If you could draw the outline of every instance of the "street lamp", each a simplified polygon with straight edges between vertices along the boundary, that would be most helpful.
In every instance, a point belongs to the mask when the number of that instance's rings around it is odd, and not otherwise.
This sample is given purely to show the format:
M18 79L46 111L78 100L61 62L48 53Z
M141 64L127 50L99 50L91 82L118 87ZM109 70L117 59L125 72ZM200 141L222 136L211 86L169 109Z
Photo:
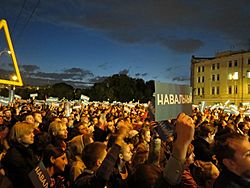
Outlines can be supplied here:
M10 87L9 94L9 98L10 102L13 102L15 93L15 85L11 86ZM18 79L16 75L14 74L10 76L10 79L14 81L17 81Z
M5 53L6 53L10 55L11 53L11 51L4 49L6 50L4 50L0 52L0 56Z

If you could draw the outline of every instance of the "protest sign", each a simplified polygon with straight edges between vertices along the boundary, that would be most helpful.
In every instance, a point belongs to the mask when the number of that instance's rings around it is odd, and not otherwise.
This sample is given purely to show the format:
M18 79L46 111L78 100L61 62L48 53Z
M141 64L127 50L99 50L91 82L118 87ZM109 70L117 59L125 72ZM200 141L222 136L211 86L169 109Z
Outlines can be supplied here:
M189 115L191 115L192 109L192 88L189 86L185 85L181 85L165 83L155 82L155 120L157 121L161 121L169 119L176 118L179 113L183 112Z
M39 162L39 163L28 175L33 184L35 188L49 188L50 186L50 178L48 173L43 163L41 162Z

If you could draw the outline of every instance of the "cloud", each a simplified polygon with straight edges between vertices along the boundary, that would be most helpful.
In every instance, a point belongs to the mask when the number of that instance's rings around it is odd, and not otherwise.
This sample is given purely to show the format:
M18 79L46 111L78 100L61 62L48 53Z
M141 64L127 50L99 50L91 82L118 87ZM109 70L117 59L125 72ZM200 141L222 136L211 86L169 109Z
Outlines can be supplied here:
M66 0L55 1L46 1L42 3L37 11L38 19L55 24L60 24L93 29L114 40L125 43L136 43L140 42L159 43L168 48L179 53L190 53L202 47L204 43L201 33L215 33L218 37L222 37L226 40L245 40L249 38L250 19L250 15L248 7L250 7L250 2L245 0L209 0L197 1L189 0L185 1L179 0L165 1L167 0L143 1L136 1L132 0L122 1L113 0L109 1L97 0L74 0L70 1ZM164 40L159 40L157 36L161 35Z
M107 77L103 76L104 77L98 76L90 79L89 78L89 82L92 83L99 83L105 80Z
M204 42L200 40L196 39L189 38L187 39L163 39L163 38L158 42L163 45L168 47L170 49L176 52L181 53L191 53L199 49L203 46L204 46Z
M191 79L189 77L181 76L177 76L179 77L175 77L171 80L176 81L188 81Z
M64 73L71 75L78 75L82 77L86 77L89 76L93 77L94 75L93 73L88 70L86 70L79 68L72 68L64 70Z
M120 71L119 72L118 74L128 75L129 71L128 69L124 69Z
M104 70L107 70L108 68L108 63L104 63L99 65L98 66L98 67Z
M40 69L37 65L22 65L23 70L26 72L30 72L31 73L36 71Z
M80 86L84 87L89 84L93 84L95 79L98 80L98 78L94 78L94 74L87 70L82 69L78 68L73 68L67 69L62 72L55 72L57 73L51 72L46 72L36 71L39 70L39 67L35 65L22 65L21 75L23 80L25 84L30 85L36 85L53 84L61 82L65 82L70 84L73 86ZM14 72L9 70L4 69L0 69L0 79L9 80L9 75L14 74Z
M144 77L148 75L148 73L142 73L143 78Z
M213 35L214 39L219 38L230 41L247 41L250 37L249 31L250 25L250 10L246 7L250 7L250 1L244 0L205 0L201 1L185 0L176 0L168 1L164 0L146 1L139 1L130 0L124 1L112 0L108 1L98 0L55 0L51 1L42 1L33 17L33 20L71 27L75 27L91 29L99 32L105 36L119 42L131 44L138 43L145 43L160 44L170 49L179 53L188 53L193 52L201 48L205 45L204 36L209 36ZM18 13L24 2L17 0L2 0L1 5L3 12L8 13L12 16ZM26 9L32 9L35 5L26 3ZM158 36L161 36L160 40Z

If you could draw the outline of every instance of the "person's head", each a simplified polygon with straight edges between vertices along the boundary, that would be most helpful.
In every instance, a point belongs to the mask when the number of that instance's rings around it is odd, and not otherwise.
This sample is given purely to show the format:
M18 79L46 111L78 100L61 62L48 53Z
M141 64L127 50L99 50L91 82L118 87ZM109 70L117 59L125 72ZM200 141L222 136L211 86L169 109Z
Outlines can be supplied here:
M192 170L192 175L199 186L204 186L205 188L209 187L207 188L213 187L213 184L215 180L216 180L220 173L217 167L211 162L207 162L199 160L196 160L194 163Z
M76 155L81 157L83 149L84 149L85 145L87 145L93 142L93 139L90 137L88 136L78 135L74 137L68 142L68 145L73 155L76 156Z
M87 135L89 132L88 128L88 124L80 122L79 123L75 125L75 129L76 128L78 133L82 135Z
M96 171L94 170L98 169L101 164L106 156L107 155L106 146L104 143L100 142L94 142L85 146L83 151L82 154L82 159L87 168L91 170L92 170Z
M65 151L64 152L61 148L53 146L54 145L50 144L45 148L44 152L43 161L45 167L48 168L52 167L54 168L54 172L63 172L65 168L65 167L68 163L68 162Z
M199 136L203 137L204 138L210 143L212 143L214 141L215 131L215 127L214 129L213 125L206 121L204 121L199 127Z
M151 139L150 129L148 128L142 128L139 134L140 134L140 137L141 141L145 141L149 143Z
M7 109L3 111L3 116L7 118L11 118L12 114L10 109Z
M11 129L9 137L11 142L18 143L20 143L26 146L30 145L34 143L34 132L33 134L34 129L34 125L26 122L17 122Z
M229 131L216 137L215 148L214 147L215 151L216 158L217 158L220 165L224 168L226 167L228 170L244 178L249 179L250 179L250 143L248 139L248 136L245 136L236 132L233 132Z
M133 155L131 151L131 146L128 144L124 143L121 148L121 153L119 154L119 158L127 162L131 162L132 156Z
M67 117L62 117L61 119L62 123L66 125L67 127L68 125L68 123L69 121Z
M52 121L54 122L50 123L48 131L51 137L55 137L65 140L63 139L67 139L68 133L66 125L61 122L62 121Z
M40 124L41 122L42 124L42 117L41 113L37 112L36 111L33 115L35 122Z
M30 113L31 114L26 114L24 121L30 124L34 124L35 122L35 120L32 114Z

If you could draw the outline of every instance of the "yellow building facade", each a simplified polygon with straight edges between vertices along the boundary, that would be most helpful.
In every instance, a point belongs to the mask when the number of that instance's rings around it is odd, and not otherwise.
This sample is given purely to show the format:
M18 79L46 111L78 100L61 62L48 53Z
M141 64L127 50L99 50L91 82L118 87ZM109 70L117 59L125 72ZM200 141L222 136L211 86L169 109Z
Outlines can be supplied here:
M199 104L204 101L208 105L212 105L216 103L220 103L224 104L227 102L239 105L242 103L250 103L250 51L228 51L216 54L215 57L198 57L192 56L191 63L191 85L193 89L193 100L194 104Z

